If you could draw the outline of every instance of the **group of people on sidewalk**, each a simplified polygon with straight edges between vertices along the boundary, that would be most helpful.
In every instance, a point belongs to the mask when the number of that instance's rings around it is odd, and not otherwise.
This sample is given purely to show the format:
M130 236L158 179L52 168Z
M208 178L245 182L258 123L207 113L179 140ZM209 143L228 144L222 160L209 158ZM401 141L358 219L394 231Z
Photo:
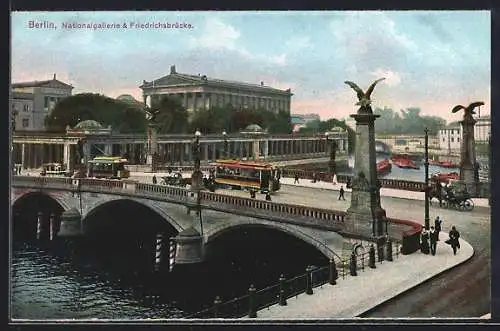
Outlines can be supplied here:
M436 255L437 243L439 241L439 234L442 229L442 224L443 220L438 216L437 216L434 222L434 226L431 226L429 232L424 228L421 234L420 249L422 253L427 254ZM446 240L445 243L451 245L454 255L456 255L457 251L460 247L459 239L461 234L457 231L455 226L451 226L453 227L449 233L449 239Z

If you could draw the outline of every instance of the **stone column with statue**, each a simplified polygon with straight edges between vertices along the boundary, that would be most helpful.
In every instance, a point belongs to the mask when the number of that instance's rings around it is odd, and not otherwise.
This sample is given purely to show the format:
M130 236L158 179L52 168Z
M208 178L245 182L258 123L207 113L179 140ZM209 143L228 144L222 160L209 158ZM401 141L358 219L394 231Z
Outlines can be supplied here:
M464 181L468 192L473 196L477 196L479 177L478 171L479 169L479 165L476 160L474 129L476 121L472 115L475 114L474 109L483 105L484 105L484 102L472 102L469 106L465 107L461 105L457 105L452 109L452 113L455 113L461 110L464 110L463 120L459 122L462 126L462 132L460 160L460 180Z
M385 78L375 80L365 93L353 82L348 81L344 82L356 91L359 102L355 104L360 106L356 114L350 115L356 120L356 136L355 161L352 184L351 204L347 211L345 223L345 230L346 234L352 234L361 235L367 238L379 239L383 238L386 213L380 204L380 186L377 179L374 122L380 115L373 114L372 110L370 97L377 83Z
M157 116L160 110L154 110L149 108L145 110L146 112L146 116L148 120L148 129L147 133L148 145L146 163L152 166L152 169L155 170L158 159L157 154L158 156L158 144L157 140L158 130Z

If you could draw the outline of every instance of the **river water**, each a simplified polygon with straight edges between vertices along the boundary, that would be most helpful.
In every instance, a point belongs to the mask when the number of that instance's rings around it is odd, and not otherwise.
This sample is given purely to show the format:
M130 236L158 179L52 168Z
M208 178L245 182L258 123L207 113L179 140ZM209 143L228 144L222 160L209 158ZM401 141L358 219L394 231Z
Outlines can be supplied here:
M11 276L11 319L51 319L171 319L188 317L194 313L211 306L216 295L220 296L223 302L246 294L250 283L259 289L276 284L281 273L289 278L303 273L308 264L321 266L327 264L327 259L313 247L297 239L277 232L271 233L264 229L251 229L222 238L212 248L212 257L208 256L207 261L197 266L175 266L173 273L154 274L138 268L132 251L114 257L114 261L105 260L95 254L91 247L79 247L88 253L76 252L70 253L67 245L29 243L25 241L15 242L13 246ZM125 260L120 266L120 260Z

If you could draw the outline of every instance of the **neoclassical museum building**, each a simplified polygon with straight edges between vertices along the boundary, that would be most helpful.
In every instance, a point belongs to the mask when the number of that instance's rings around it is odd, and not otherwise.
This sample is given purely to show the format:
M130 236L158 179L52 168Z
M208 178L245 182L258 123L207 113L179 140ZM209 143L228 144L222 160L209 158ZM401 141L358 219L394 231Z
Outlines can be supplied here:
M195 75L178 73L174 64L170 69L170 74L152 81L144 81L140 87L143 92L144 103L150 105L156 101L160 95L164 95L177 96L188 111L231 105L235 108L264 109L275 112L283 111L290 112L290 106L292 93L290 89L282 90L266 86L263 81L259 84L253 84L212 78L205 75Z

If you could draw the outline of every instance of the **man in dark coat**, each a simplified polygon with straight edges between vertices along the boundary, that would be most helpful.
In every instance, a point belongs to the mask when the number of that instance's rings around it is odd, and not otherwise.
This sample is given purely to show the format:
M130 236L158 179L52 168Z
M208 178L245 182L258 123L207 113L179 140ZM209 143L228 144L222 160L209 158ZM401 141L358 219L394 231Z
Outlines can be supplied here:
M342 185L339 191L339 195L338 200L345 200L344 194L345 192L343 187Z
M299 184L299 177L298 173L296 173L294 179L294 184Z
M152 180L153 184L157 185L155 184L157 184L157 179L155 175L154 174Z
M437 244L438 233L433 226L431 226L429 234L430 242L430 251L432 255L434 255L436 254L436 250Z
M439 241L439 233L441 232L442 226L442 221L439 217L438 215L435 220L435 222L434 226L435 230L437 233L437 241Z
M452 247L454 254L455 255L456 255L457 249L461 248L460 247L459 241L460 235L458 231L456 230L455 226L452 226L452 230L449 233L449 240L448 238L449 243Z

